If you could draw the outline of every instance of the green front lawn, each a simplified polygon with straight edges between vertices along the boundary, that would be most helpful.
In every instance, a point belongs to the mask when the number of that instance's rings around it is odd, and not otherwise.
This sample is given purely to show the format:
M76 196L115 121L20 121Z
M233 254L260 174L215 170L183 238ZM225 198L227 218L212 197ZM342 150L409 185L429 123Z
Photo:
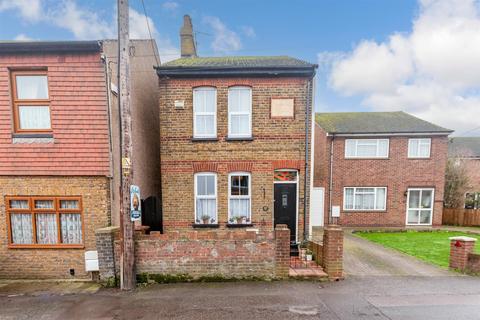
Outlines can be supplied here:
M449 237L462 236L474 237L480 240L480 235L476 235L453 231L433 231L429 232L415 231L408 231L404 232L357 232L356 235L382 245L386 247L394 249L417 258L436 265L447 268L449 264L449 260L450 242ZM477 242L475 249L475 253L480 253L480 241Z

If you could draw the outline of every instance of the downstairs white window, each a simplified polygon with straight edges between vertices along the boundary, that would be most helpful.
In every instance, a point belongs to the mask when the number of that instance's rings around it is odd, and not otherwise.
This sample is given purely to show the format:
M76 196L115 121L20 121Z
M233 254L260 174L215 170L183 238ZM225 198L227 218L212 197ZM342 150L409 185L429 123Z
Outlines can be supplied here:
M217 187L217 177L215 173L197 173L195 176L195 224L217 224L217 195L216 191Z
M251 177L249 173L240 173L231 173L229 176L229 214L228 216L230 224L247 224L251 223L251 183L250 179Z
M348 187L344 189L344 211L365 211L386 210L386 200L387 188L383 187Z

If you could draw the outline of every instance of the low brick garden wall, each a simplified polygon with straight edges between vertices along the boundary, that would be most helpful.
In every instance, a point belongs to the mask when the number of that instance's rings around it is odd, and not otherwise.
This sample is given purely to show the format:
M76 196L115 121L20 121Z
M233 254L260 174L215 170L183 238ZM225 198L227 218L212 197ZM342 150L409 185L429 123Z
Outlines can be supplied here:
M480 275L480 254L476 254L473 252L475 247L476 239L474 238L461 236L459 237L454 237L450 238L451 242L450 249L450 258L449 267L456 270L467 273Z
M274 232L261 232L241 230L232 230L176 232L168 232L164 234L136 234L135 245L135 257L136 273L141 277L161 278L165 279L178 277L185 280L207 278L242 279L246 278L267 279L288 278L290 249L289 245L290 231L285 225L278 225ZM100 277L104 282L112 278L113 268L115 269L115 274L119 274L119 262L120 242L117 229L110 232L97 232L97 248L99 254ZM114 244L114 260L111 244L113 240Z

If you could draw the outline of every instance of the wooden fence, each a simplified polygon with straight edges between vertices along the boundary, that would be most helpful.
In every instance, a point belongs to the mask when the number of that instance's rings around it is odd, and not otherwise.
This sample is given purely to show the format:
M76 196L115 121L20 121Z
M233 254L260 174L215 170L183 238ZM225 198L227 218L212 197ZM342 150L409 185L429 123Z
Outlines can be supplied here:
M442 225L468 226L480 226L480 209L450 209L444 208L443 212Z

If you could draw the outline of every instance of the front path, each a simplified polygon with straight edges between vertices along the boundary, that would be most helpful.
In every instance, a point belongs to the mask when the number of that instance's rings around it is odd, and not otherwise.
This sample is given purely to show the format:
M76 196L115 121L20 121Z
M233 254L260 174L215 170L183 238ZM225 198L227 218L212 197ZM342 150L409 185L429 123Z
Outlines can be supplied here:
M454 276L458 274L434 266L421 261L415 258L355 236L348 232L345 232L344 247L344 266L346 275L371 276L426 276L430 277L437 276Z

